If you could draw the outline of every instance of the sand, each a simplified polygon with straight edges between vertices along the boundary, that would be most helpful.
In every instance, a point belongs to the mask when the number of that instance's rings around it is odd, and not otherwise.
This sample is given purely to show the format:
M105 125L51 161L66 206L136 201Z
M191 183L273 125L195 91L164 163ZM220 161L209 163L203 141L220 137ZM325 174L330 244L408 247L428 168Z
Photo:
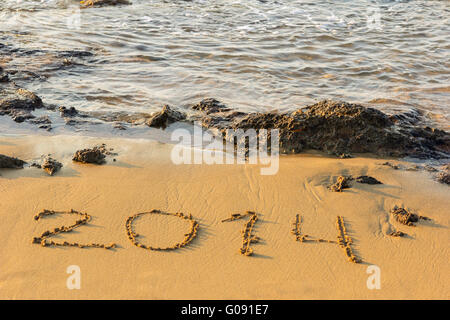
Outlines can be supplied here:
M450 299L450 280L448 276L450 199L448 186L435 182L429 172L397 170L379 164L387 161L365 155L350 159L336 159L313 153L294 156L281 156L279 173L271 176L260 175L260 165L174 165L170 160L171 146L148 140L107 139L67 136L38 137L4 136L0 138L0 153L30 161L48 153L65 166L53 176L35 168L0 171L0 298L5 299ZM136 214L154 209L171 213L182 212L199 222L198 234L186 247L168 251L154 251L134 246L127 235L126 220ZM154 247L167 247L183 241L191 227L190 220L174 216L146 214L133 221L133 229L141 243ZM61 233L50 239L62 242L117 244L115 249L66 247L42 247L31 240L47 230L75 223L76 218L69 215L56 215L35 221L33 217L44 209L63 211L77 210L87 214L93 219L69 233ZM301 232L313 238L338 241L337 216L343 217L348 235L353 239L352 251L363 263L349 262L345 249L335 243L296 241L296 235L291 233L297 213L301 219ZM104 143L118 153L101 166L73 163L71 157L76 150ZM249 218L221 222L236 213L244 214L248 210L256 212L259 218L253 225L252 235L259 237L259 242L251 244L253 256L242 255L239 251L243 244L241 231ZM381 181L382 185L355 184L341 192L331 192L328 187L338 175L369 175ZM396 205L402 206L433 220L418 222L414 228L395 222L388 212ZM65 272L70 265L79 265L81 272L81 289L68 290L66 283L69 274ZM369 290L367 286L368 270L372 264L379 267L381 288ZM406 237L392 237L387 234L393 231L403 231Z

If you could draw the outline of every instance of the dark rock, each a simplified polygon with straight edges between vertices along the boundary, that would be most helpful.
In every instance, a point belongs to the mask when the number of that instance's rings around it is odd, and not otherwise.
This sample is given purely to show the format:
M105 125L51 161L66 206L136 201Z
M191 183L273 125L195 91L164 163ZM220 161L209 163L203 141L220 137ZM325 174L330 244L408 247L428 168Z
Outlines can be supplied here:
M16 122L21 123L27 120L29 120L35 118L29 111L19 110L11 110L9 114L11 116L12 120Z
M387 235L394 237L403 237L407 235L401 231L393 231L391 232Z
M23 168L23 167L26 163L26 162L17 158L15 158L3 155L0 154L0 168L19 169Z
M391 213L397 221L405 225L412 226L414 226L414 223L419 221L419 216L406 210L406 209L395 206L391 211Z
M374 178L369 176L360 176L356 178L356 182L360 183L373 185L377 184L381 184L383 183Z
M450 185L450 173L448 172L440 172L437 176L438 183L439 182L445 184Z
M76 152L73 158L73 161L84 163L89 163L98 164L100 165L105 163L106 161L105 162L106 155L116 155L118 154L112 152L113 149L107 149L105 144L103 144L90 149L86 149L80 150Z
M178 111L173 110L167 105L165 105L162 110L162 111L154 113L146 122L146 124L150 127L160 128L165 129L169 124L186 119L186 115Z
M35 118L28 120L28 122L33 124L38 125L39 130L40 129L43 129L49 131L52 129L52 125L51 127L52 122L51 121L47 115L46 115L44 116L43 116Z
M281 153L298 153L308 149L313 149L336 155L360 153L372 153L383 156L401 157L408 156L420 158L442 158L449 157L450 151L450 135L446 132L436 129L415 127L408 122L404 122L400 119L393 121L391 117L375 109L353 104L326 100L289 114L269 113L261 113L239 114L229 121L225 116L217 122L216 113L224 107L218 108L216 102L201 104L196 109L206 110L201 123L206 127L224 130L229 129L279 129Z
M0 83L5 83L10 81L10 79L8 75L9 74L3 73L2 73L0 69Z
M16 89L9 88L4 89L0 89L0 115L8 115L15 121L20 123L26 120L33 119L34 117L31 112L38 108L42 108L43 106L42 100L36 95L32 92L21 88Z
M399 166L394 164L390 162L386 162L381 165L383 165L388 166L395 170L398 170L400 167Z
M59 162L49 156L46 156L42 164L42 169L43 169L51 176L52 176L64 166Z
M120 130L126 130L126 126L124 124L120 123L115 123L113 126L113 128Z
M78 115L78 111L73 107L69 108L63 107L59 107L59 109L61 117L73 117Z
M101 7L105 6L124 5L130 5L131 3L130 1L126 0L84 0L80 2L80 5L85 8L88 7Z
M429 165L425 165L423 168L425 170L429 172L436 172L439 171L435 168Z
M328 187L331 191L338 192L342 192L343 189L346 189L351 187L351 184L350 184L353 179L351 176L339 176L337 179L336 183L333 184Z
M43 106L42 100L35 94L32 92L21 88L15 89L11 89L0 89L0 112L7 112L13 109L18 109L32 111L38 108L42 108Z
M77 162L98 164L100 165L105 163L105 155L102 151L102 150L97 147L95 147L91 149L86 149L80 150L76 152L73 158L73 161Z
M30 122L30 123L38 125L43 125L50 124L52 123L48 116L46 115L44 116L38 117L28 121Z
M193 110L202 111L208 114L220 112L230 111L231 109L226 107L226 106L217 100L213 98L207 98L194 105L191 107Z

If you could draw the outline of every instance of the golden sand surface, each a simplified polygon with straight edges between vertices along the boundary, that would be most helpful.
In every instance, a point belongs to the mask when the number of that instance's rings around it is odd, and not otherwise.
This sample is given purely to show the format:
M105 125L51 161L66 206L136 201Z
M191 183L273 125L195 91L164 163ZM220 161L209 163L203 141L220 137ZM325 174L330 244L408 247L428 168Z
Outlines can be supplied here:
M400 170L381 164L387 160L366 156L349 159L337 159L313 153L293 156L281 156L278 174L265 176L260 174L261 165L175 165L170 160L171 146L147 140L107 139L67 136L38 137L17 136L0 138L0 154L18 157L28 162L49 153L64 165L54 176L32 167L16 170L0 169L0 298L7 299L444 299L450 298L450 280L448 276L450 204L449 187L435 181L429 172ZM74 151L102 143L113 148L117 156L109 157L104 165L79 164L72 161ZM384 183L379 185L355 183L340 192L332 192L328 187L337 181L335 177L369 175ZM407 209L431 220L420 220L412 226L400 223L390 212L396 206ZM68 266L79 266L81 273L81 289L69 290L66 285ZM379 266L381 289L368 289L368 268L373 265ZM396 232L405 233L400 237L391 236Z

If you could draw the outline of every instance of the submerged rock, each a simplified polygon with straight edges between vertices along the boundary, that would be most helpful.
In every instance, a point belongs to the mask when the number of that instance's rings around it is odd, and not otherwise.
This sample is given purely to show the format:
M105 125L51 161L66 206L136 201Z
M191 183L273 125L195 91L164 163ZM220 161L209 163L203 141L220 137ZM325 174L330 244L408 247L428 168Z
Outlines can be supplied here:
M80 5L83 7L100 7L104 6L123 5L130 5L131 3L130 1L126 0L83 0L85 1L80 1Z
M39 126L37 127L40 129L44 129L48 131L52 130L52 126L51 125L52 123L50 119L50 118L46 115L38 117L37 117L30 120L28 122Z
M176 122L181 121L186 119L186 115L178 111L173 110L167 105L166 104L160 112L158 112L154 113L150 118L146 120L146 124L150 127L159 128L165 129L169 124Z
M436 177L438 182L445 184L450 185L450 164L445 164L447 165L442 166L441 170L442 170Z
M3 73L0 71L0 83L2 83L9 82L10 80L9 76L7 75L9 74Z
M8 75L5 71L4 73L4 69L0 66L0 83L5 82L9 82L10 80Z
M37 95L32 92L22 88L8 88L4 89L0 89L0 112L7 112L14 109L29 110L33 110L44 107L42 101Z
M0 154L0 168L17 169L22 169L26 162L17 158L15 158Z
M208 114L220 112L230 111L231 109L226 107L226 106L219 101L213 98L206 98L208 99L204 99L197 104L196 104L191 107L193 110L202 111Z
M61 117L73 117L78 115L78 111L73 107L68 108L64 107L59 107L59 109Z

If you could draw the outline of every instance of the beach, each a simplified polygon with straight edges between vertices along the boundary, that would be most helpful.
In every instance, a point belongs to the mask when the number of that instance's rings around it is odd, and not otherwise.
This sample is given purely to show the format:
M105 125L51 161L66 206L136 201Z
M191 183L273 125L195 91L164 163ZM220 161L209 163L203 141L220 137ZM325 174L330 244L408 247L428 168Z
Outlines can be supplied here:
M225 309L224 302L237 305L239 300L256 312L255 300L448 300L450 296L448 271L450 211L450 169L449 2L432 0L396 1L351 0L338 2L293 0L265 1L259 0L175 1L147 0L3 0L0 9L0 300L183 300L196 302L152 305L183 316L197 303L221 299L210 307ZM275 314L274 303L268 302L264 315ZM303 306L290 304L298 315Z
M1 247L0 299L449 299L449 280L447 276L450 202L447 185L437 182L427 170L406 170L412 163L365 154L349 159L341 159L312 151L299 155L280 155L279 172L274 175L260 175L261 165L175 165L171 160L172 145L149 140L76 136L9 135L0 137L0 152L30 162L44 154L50 154L64 165L54 177L34 167L0 170ZM127 236L126 221L130 216L155 209L170 213L183 212L199 223L198 233L186 247L168 251L147 250L134 245ZM147 215L136 221L134 227L142 244L165 247L181 241L189 229L188 221L175 216ZM35 221L34 216L45 209L66 212L72 209L91 215L92 220L70 233L54 235L51 239L57 242L116 244L114 249L48 246L32 243L32 238L63 224L73 224L76 218L62 214ZM349 262L345 249L336 243L297 241L291 230L297 214L301 217L301 233L311 237L337 241L336 218L342 217L348 234L353 241L351 246L360 263ZM234 214L252 211L258 216L252 233L261 239L252 245L253 256L239 254L245 217L234 221L221 222ZM104 143L118 155L108 156L104 165L82 164L71 161L75 151ZM327 188L339 175L370 176L384 183L377 185L356 183L341 192L333 192ZM402 225L389 212L397 204L431 220L420 220L413 226ZM69 290L67 267L79 266L81 273L81 289ZM381 272L379 289L368 289L369 266L377 266ZM400 165L399 171L382 164L387 161ZM406 234L402 237L393 237L388 234L395 230Z

